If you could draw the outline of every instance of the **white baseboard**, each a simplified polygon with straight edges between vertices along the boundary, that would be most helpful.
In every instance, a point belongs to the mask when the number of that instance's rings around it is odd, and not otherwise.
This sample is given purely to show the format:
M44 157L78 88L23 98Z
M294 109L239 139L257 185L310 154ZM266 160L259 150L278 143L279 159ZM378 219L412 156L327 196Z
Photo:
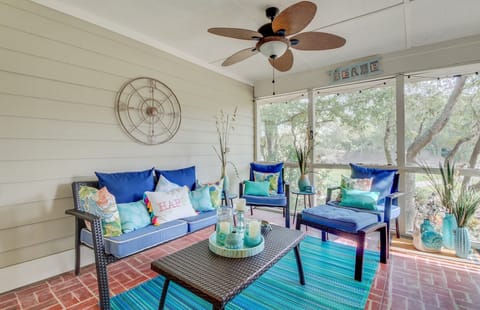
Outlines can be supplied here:
M49 278L74 269L74 249L64 252L11 266L0 269L0 291L2 293ZM81 248L81 266L88 265L94 263L94 259L93 250L83 246Z

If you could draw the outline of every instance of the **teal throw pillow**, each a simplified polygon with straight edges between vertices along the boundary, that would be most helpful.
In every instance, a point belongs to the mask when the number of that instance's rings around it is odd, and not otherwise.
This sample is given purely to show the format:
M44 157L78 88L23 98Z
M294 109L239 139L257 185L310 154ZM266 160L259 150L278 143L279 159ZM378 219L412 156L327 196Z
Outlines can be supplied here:
M342 188L342 197L339 206L362 208L360 209L377 210L377 203L379 196L380 192L373 192L357 190L351 189L353 190Z
M120 215L121 225L123 233L127 233L147 226L151 223L150 217L145 204L142 200L134 202L128 203L124 203L116 204Z
M262 181L258 182L252 181L245 181L245 188L244 193L245 195L262 196L269 196L270 182L268 181Z
M208 186L202 186L204 187L199 187L195 190L190 192L189 194L190 200L194 209L199 212L209 211L215 209L212 204L212 201L210 195L210 191Z
M199 187L207 187L210 195L211 203L214 208L217 208L221 207L222 202L223 182L223 178L219 180L219 181L207 183L197 183L196 186Z

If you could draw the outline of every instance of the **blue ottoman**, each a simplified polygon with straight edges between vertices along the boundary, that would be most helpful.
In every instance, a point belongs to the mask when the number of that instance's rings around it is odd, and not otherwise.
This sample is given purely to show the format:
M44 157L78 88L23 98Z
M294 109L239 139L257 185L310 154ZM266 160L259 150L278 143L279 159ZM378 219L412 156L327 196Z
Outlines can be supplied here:
M330 233L356 242L355 280L361 281L363 268L363 259L366 236L369 233L378 231L380 235L381 250L380 251L380 259L381 263L386 263L389 251L388 244L387 226L385 222L378 222L378 218L375 214L356 211L349 209L327 205L321 205L316 207L304 210L297 215L296 229L300 230L302 224L318 229L322 231L322 241L328 240L328 233Z

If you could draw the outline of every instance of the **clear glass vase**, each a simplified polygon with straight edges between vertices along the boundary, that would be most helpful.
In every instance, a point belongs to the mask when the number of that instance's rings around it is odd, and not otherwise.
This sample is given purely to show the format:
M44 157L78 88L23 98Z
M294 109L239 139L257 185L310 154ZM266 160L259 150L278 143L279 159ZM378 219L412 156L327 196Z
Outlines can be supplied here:
M233 213L231 208L225 207L221 207L217 209L217 213L216 236L216 241L218 245L224 246L227 235L228 235L232 232L233 228Z

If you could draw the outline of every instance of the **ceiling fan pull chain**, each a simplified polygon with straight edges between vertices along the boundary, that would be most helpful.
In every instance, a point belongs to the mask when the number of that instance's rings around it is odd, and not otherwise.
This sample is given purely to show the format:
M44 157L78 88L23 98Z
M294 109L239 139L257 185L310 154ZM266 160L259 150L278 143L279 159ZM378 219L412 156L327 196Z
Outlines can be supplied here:
M277 94L275 92L275 68L276 67L272 66L272 77L273 75L272 82L272 91L273 89L272 95L273 95ZM273 64L275 61L275 59L273 59Z

